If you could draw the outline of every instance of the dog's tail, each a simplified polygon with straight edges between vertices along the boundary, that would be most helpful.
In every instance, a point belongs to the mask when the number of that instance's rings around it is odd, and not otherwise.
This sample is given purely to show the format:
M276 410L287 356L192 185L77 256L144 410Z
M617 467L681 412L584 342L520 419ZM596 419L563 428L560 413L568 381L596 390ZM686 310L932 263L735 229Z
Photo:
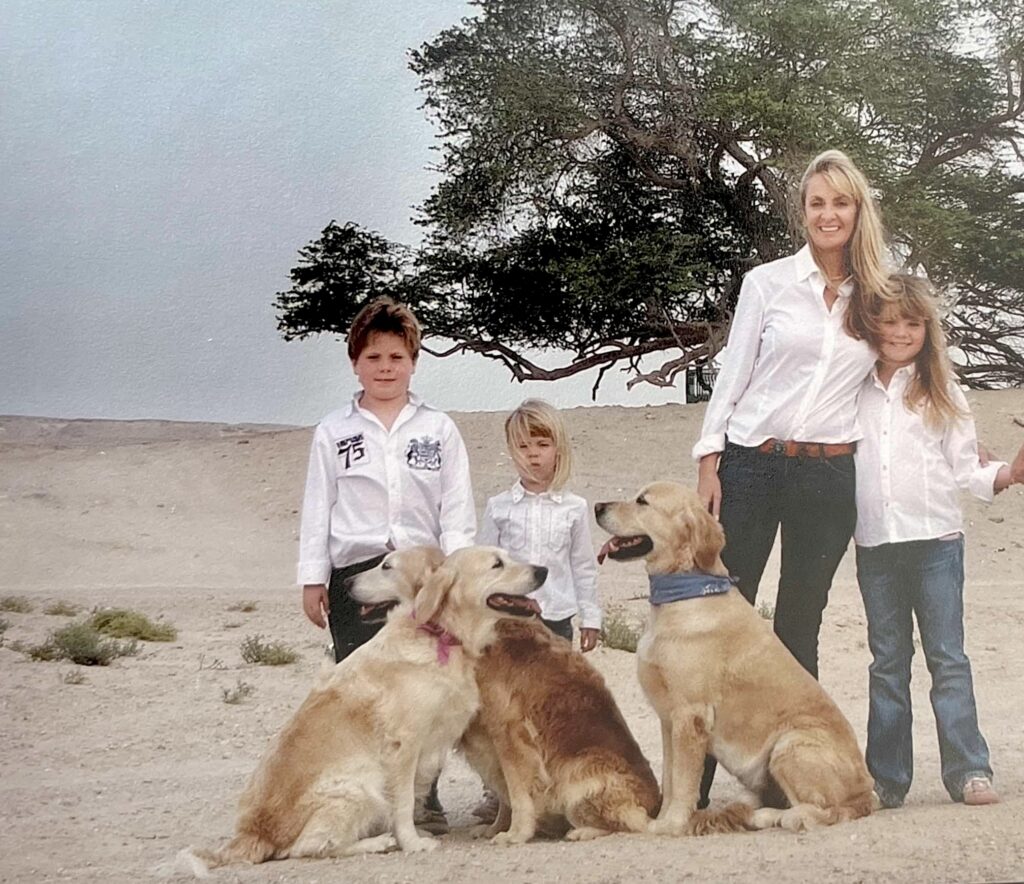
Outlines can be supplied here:
M753 812L751 816L751 827L757 829L779 827L795 832L803 832L815 828L829 826L857 819L868 815L878 808L873 793L869 792L850 799L841 805L822 807L807 803L798 804L786 809L763 808Z
M730 833L754 830L758 828L753 822L754 809L747 804L740 802L734 802L721 809L713 810L697 810L691 815L687 833L696 836L725 833Z
M207 878L211 869L234 863L243 863L258 864L271 859L275 853L274 845L257 835L247 833L238 835L221 847L213 850L198 848L188 848L179 852L176 859L176 865L179 871L197 878Z

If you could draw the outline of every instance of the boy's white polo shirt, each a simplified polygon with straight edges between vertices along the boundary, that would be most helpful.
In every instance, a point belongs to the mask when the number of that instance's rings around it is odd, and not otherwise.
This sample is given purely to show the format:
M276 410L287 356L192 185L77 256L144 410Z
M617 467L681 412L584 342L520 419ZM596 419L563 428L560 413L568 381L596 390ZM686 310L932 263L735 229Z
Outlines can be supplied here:
M869 547L890 543L940 538L963 530L959 493L966 490L984 501L993 500L995 479L1002 462L980 463L975 428L966 398L955 382L950 385L950 395L965 417L930 428L920 414L908 408L903 397L916 368L909 366L897 370L886 389L874 371L865 382L858 401L859 420L863 433L855 454L857 522L854 538L857 545Z
M389 549L399 549L417 545L439 545L445 553L473 544L476 524L468 457L461 435L450 417L410 394L409 401L388 431L375 415L358 406L359 393L348 405L327 415L316 428L312 443L301 520L298 584L327 584L332 569L363 561Z

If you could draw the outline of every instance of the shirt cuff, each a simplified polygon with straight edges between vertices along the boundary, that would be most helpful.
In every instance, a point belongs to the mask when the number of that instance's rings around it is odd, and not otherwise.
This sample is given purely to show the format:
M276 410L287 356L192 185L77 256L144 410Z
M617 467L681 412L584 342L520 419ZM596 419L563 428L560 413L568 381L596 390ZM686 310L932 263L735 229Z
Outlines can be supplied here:
M602 618L601 612L591 614L581 615L581 629L594 629L601 630Z
M702 437L693 447L692 452L692 457L695 461L699 461L704 456L710 454L720 453L724 451L726 440L725 433L721 434L714 434Z
M297 571L297 583L302 586L309 585L326 585L329 583L332 570L332 566L330 561L314 561L310 562L300 562Z
M970 481L970 490L972 494L986 502L992 502L995 496L994 485L1000 468L1008 465L1004 462L996 461L990 461L986 466L977 468Z

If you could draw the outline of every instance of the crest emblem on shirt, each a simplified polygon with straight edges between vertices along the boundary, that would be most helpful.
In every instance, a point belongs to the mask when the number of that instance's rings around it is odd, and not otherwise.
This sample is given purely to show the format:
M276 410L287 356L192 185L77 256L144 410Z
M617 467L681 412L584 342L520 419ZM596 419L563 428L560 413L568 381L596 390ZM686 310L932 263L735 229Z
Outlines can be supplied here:
M352 466L367 462L368 456L363 433L359 433L354 435L343 438L336 441L337 456L344 461L343 468L348 469Z
M424 436L419 438L414 438L409 441L405 454L407 463L411 469L434 471L440 470L441 464L441 441L430 437Z

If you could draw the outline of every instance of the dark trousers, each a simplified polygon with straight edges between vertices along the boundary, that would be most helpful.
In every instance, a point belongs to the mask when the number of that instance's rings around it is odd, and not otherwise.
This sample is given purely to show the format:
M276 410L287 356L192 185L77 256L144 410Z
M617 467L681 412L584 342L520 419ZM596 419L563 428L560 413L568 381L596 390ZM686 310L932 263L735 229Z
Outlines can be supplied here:
M365 623L359 618L359 606L349 595L343 583L347 578L376 567L385 558L383 554L367 560L333 570L328 588L328 598L329 608L328 621L334 648L335 661L339 662L375 636L387 621L383 618L377 622Z
M781 527L781 570L774 619L774 632L802 666L816 679L818 675L818 635L834 574L850 542L856 522L854 458L852 454L828 458L794 457L766 453L727 442L719 466L722 495L720 519L727 540L721 558L732 576L738 579L740 593L753 605L776 534ZM714 774L714 759L708 758L700 797L704 805Z
M557 635L566 639L571 643L573 639L573 630L571 622L571 617L560 620L550 620L541 618L541 622L552 632Z

